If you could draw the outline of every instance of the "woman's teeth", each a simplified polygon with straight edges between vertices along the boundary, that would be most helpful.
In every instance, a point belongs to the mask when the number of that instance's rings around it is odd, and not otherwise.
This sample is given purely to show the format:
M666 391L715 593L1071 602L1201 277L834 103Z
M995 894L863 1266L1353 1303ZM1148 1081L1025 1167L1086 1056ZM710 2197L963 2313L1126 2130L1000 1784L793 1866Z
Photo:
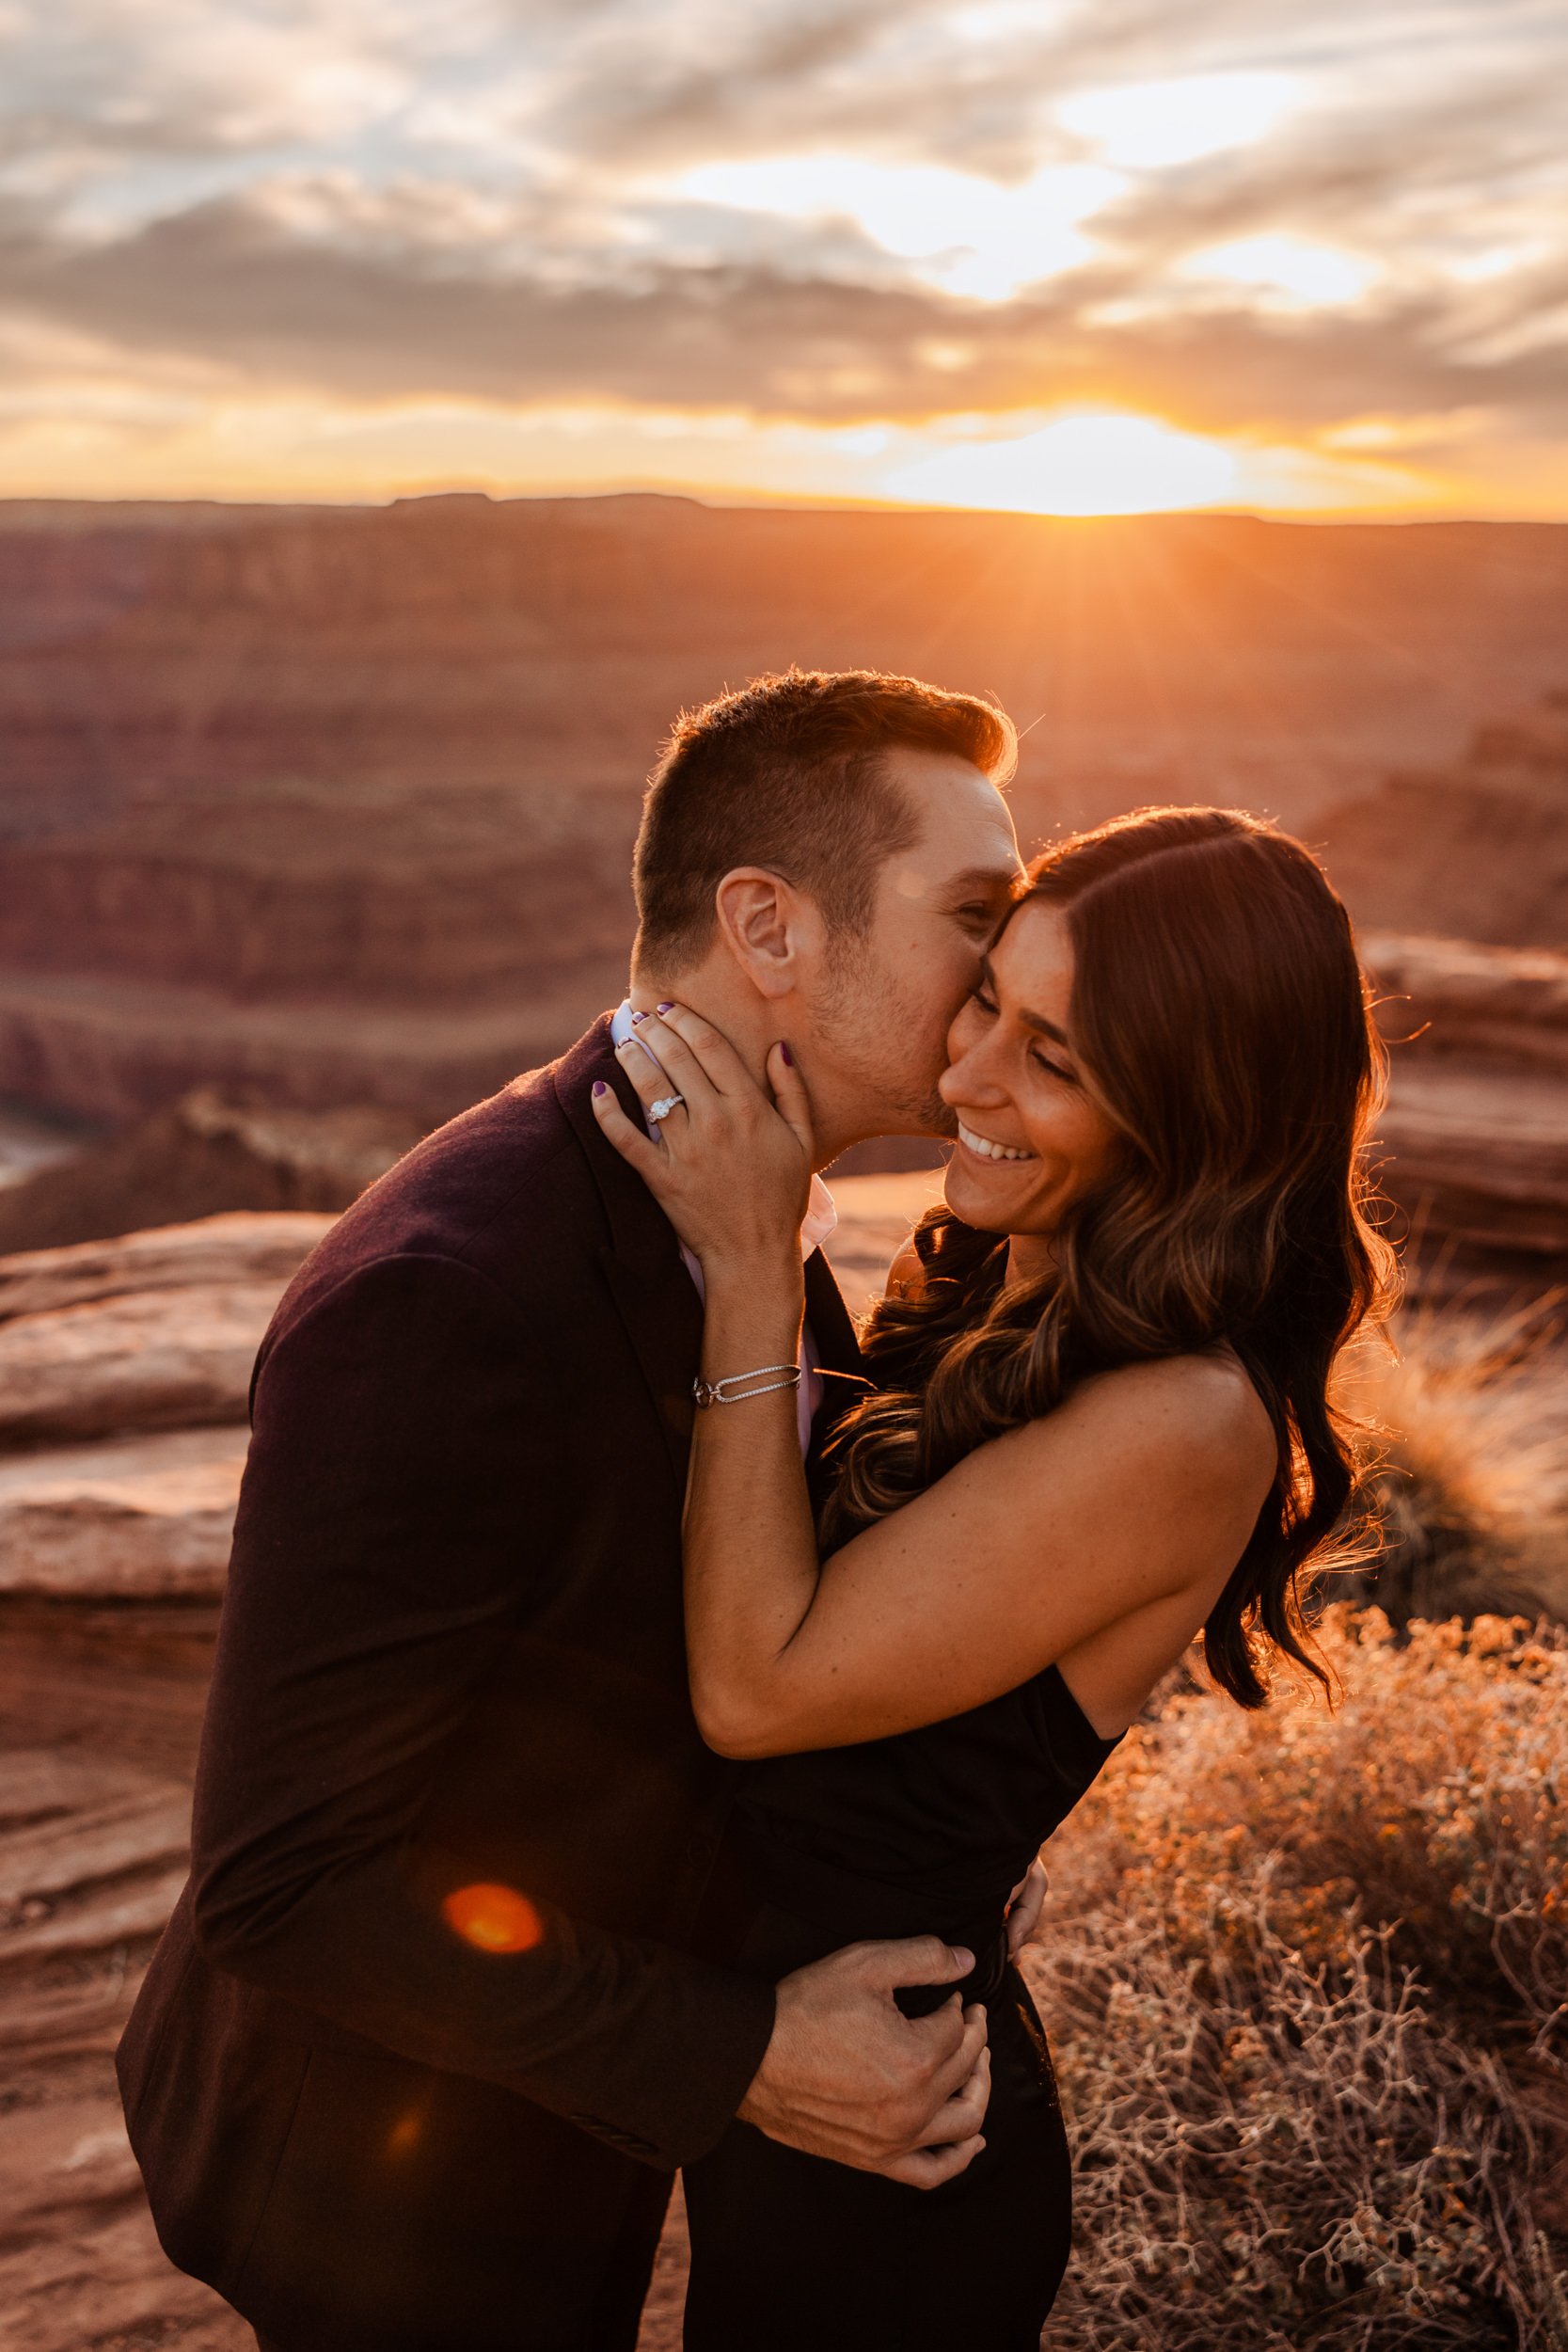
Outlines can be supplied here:
M1037 1155L1023 1150L1007 1147L985 1137L969 1129L959 1120L958 1125L960 1140L968 1149L981 1156L999 1161L1023 1161L1035 1159Z

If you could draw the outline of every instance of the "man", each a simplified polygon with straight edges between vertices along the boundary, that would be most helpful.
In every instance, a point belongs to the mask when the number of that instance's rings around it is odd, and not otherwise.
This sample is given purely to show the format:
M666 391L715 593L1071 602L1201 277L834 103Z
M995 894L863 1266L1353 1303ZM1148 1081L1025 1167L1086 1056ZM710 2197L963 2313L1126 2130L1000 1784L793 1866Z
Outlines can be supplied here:
M983 2015L903 2018L894 1987L957 1981L969 1963L933 1939L853 1947L771 1988L725 1967L727 1895L712 1870L736 1773L698 1740L686 1690L679 1529L702 1308L668 1223L596 1129L588 1096L601 1077L635 1106L605 1018L563 1057L432 1136L347 1213L295 1279L262 1345L253 1387L253 1434L198 1777L192 1875L120 2046L126 2112L165 2248L288 2352L621 2352L632 2345L673 2168L708 2149L736 2112L780 2140L925 2187L947 2176L984 2104ZM651 784L638 850L633 1015L678 984L757 1063L780 1035L801 1050L823 1164L863 1136L940 1130L943 1037L1019 872L1013 831L996 787L1014 753L1011 727L990 705L878 674L795 675L760 681L680 721ZM820 1252L808 1262L809 1371L827 1391L815 1439L853 1391L854 1335Z

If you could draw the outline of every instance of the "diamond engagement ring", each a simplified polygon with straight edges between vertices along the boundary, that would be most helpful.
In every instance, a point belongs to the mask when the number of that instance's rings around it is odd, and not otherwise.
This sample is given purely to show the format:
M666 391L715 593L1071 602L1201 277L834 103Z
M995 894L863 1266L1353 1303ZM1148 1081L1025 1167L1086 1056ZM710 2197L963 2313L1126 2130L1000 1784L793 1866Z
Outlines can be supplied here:
M655 1124L661 1123L673 1109L684 1104L685 1098L680 1092L673 1092L657 1099L646 1107L645 1117L649 1122Z

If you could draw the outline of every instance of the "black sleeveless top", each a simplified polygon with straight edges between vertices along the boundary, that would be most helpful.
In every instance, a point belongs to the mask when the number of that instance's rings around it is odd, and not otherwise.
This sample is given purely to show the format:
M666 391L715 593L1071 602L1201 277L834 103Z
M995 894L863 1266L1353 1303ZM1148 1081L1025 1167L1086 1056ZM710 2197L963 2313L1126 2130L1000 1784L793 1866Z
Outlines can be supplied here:
M847 1940L933 1932L977 1952L976 1978L997 1977L1004 1905L1041 1845L1086 1791L1117 1744L1097 1734L1053 1664L1023 1685L963 1714L880 1740L757 1760L744 1767L730 1835L732 1850L761 1901L816 1931L824 1952Z
M974 1709L881 1740L751 1761L743 1767L720 1875L762 1905L748 1941L752 1957L778 1974L853 1940L934 1933L975 1951L977 1964L965 1997L989 1998L1005 1966L1005 1904L1044 1842L1083 1797L1119 1741L1101 1739L1053 1664L1023 1684ZM806 1467L815 1508L821 1506L832 1472L816 1449ZM900 1992L900 2004L912 2013L943 1999L951 1987L928 1994ZM1006 1253L999 1247L981 1282L986 1291L1000 1287Z

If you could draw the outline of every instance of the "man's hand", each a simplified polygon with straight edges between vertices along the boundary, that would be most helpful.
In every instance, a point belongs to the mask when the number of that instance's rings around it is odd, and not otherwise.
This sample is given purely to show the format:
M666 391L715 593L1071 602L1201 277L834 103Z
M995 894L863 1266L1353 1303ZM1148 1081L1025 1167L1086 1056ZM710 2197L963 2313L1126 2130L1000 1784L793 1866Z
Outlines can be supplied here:
M1035 1939L1049 1884L1048 1876L1042 1860L1037 1856L1025 1876L1013 1890L1006 1911L1008 1960L1015 1962L1022 1948Z
M974 1957L933 1937L855 1944L784 1979L778 1988L775 2026L764 2060L738 2112L741 2119L787 2145L921 2188L933 2187L963 2171L985 2142L979 2134L990 2090L985 2010L977 2004L962 2010L956 1993L937 2012L914 2020L905 2016L893 1998L895 1987L952 1982L970 1973Z

